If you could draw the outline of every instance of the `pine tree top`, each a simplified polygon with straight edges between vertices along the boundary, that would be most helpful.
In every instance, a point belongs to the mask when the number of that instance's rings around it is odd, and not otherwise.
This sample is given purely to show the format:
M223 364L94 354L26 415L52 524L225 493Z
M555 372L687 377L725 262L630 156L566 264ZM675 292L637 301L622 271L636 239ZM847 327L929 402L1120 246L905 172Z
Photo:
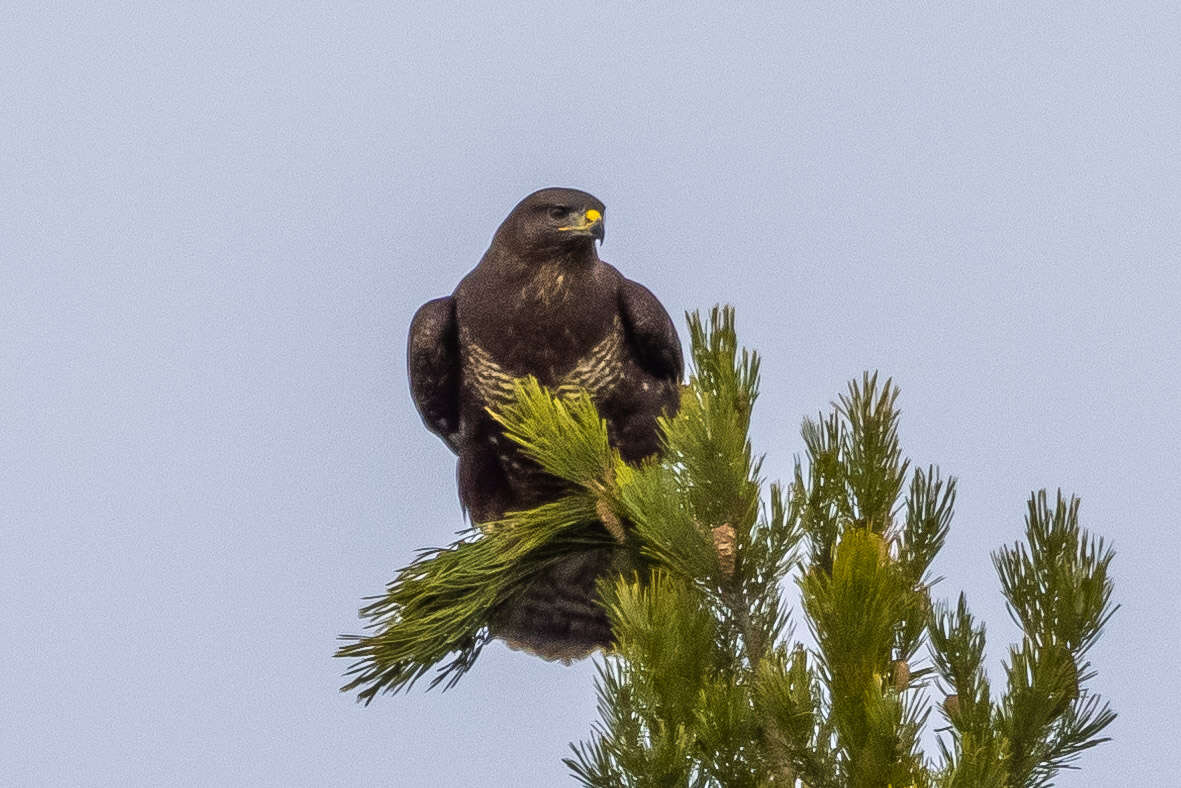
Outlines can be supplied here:
M930 567L951 528L957 482L933 466L913 467L900 448L896 385L869 372L851 383L829 412L803 422L803 450L788 486L764 485L748 432L759 385L759 356L738 346L732 309L715 308L706 318L689 315L693 369L676 417L662 420L663 453L659 460L630 466L611 448L606 427L586 392L552 394L531 380L519 381L513 402L494 415L527 456L572 485L568 497L482 525L446 548L424 551L360 612L370 621L371 634L349 637L337 655L354 660L346 689L368 703L379 693L405 690L433 669L432 685L451 686L469 669L488 640L487 617L566 551L591 545L615 544L621 557L615 573L599 587L617 642L598 665L599 723L566 761L574 777L587 786L643 785L864 787L941 786L1044 786L1097 743L1116 714L1089 686L1097 673L1086 656L1113 613L1110 547L1079 526L1079 499L1036 492L1029 499L1025 539L992 556L1010 612L1023 634L1004 659L1005 687L991 688L985 667L986 632L961 593L954 603L933 600ZM797 583L814 648L796 642L782 591L786 582ZM938 709L939 754L923 753L919 739Z

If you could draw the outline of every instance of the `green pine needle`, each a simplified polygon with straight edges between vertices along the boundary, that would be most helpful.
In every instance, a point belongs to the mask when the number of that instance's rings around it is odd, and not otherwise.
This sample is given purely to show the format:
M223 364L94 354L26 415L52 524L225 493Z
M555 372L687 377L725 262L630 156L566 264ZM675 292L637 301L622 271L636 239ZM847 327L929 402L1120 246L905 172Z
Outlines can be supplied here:
M578 485L590 485L598 482L613 470L618 460L618 453L609 445L607 427L590 396L585 390L577 389L556 397L532 376L516 381L512 399L498 411L489 410L490 415L504 428L505 435L520 446L524 453L553 475Z
M533 578L574 550L605 546L610 540L598 525L592 496L575 494L531 510L509 513L503 520L483 525L483 533L474 531L446 548L425 551L398 575L383 594L361 610L361 617L369 620L372 634L342 636L349 643L338 650L336 656L356 660L347 673L354 677L341 691L359 690L358 699L369 704L378 693L394 693L411 687L423 675L448 658L429 685L451 687L469 669L488 640L487 623L494 610L521 592Z
M633 467L620 460L591 396L578 390L547 391L533 378L517 381L512 400L492 415L529 461L566 483L566 497L482 526L446 548L425 551L361 612L370 634L347 636L337 655L352 659L348 689L368 704L378 693L403 691L434 669L431 685L452 686L473 664L490 637L488 622L538 575L571 551L612 546L629 573L601 579L599 594L611 621L617 647L598 664L599 723L564 763L584 786L652 785L769 786L934 788L1039 788L1099 743L1116 714L1087 684L1097 674L1085 657L1113 614L1112 549L1079 526L1077 498L1048 504L1045 491L1030 496L1024 541L992 555L1010 613L1022 629L1022 640L1008 649L1003 692L990 686L985 658L986 632L961 594L955 606L930 599L930 568L949 535L957 484L933 466L913 468L901 451L897 386L868 372L850 383L830 412L803 423L804 458L797 458L792 483L761 500L761 462L749 439L751 412L759 390L759 357L738 344L733 309L688 315L692 369L677 415L660 419L662 456ZM794 570L816 649L794 645L781 587ZM932 689L941 690L939 764L926 760L918 747ZM915 661L925 639L934 665ZM614 518L614 538L599 524Z

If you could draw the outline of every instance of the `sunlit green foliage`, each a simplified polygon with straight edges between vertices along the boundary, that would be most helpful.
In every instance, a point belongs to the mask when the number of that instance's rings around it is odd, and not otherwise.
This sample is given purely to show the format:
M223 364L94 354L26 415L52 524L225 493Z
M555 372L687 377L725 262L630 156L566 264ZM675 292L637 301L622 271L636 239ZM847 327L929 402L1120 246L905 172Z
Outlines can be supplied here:
M990 686L986 666L986 633L961 594L954 604L931 600L931 563L947 539L957 487L935 467L913 467L900 448L898 388L870 373L851 383L829 412L803 422L803 453L786 488L771 483L766 496L748 428L759 385L759 358L737 344L732 309L714 309L707 318L689 316L692 370L677 416L662 421L662 458L631 467L610 447L605 426L587 395L557 397L530 380L519 383L515 401L495 416L529 457L570 484L569 497L528 512L516 512L446 549L425 553L393 581L387 594L362 611L376 631L345 646L339 654L356 658L351 685L367 702L379 691L397 691L449 657L434 680L452 683L468 669L487 640L487 614L572 545L614 543L628 559L600 583L600 596L612 623L617 646L598 665L599 720L566 761L573 776L585 786L805 786L809 788L1010 788L1043 786L1101 738L1115 714L1087 684L1097 675L1086 655L1112 614L1111 549L1079 527L1077 498L1049 504L1043 491L1030 498L1025 540L992 556L1011 613L1024 635L1007 653L1003 692ZM783 592L797 585L811 642L795 641ZM938 756L923 754L919 738L935 707L942 726Z

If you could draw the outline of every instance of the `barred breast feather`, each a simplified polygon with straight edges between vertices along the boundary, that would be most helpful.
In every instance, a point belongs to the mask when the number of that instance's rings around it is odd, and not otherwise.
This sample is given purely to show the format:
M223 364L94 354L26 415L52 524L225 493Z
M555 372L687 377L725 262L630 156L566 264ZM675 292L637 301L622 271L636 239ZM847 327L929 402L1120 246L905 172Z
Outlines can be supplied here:
M568 395L585 388L595 399L605 396L617 386L624 376L624 327L618 314L606 335L575 363L573 367L554 377L557 382L550 387L558 394ZM494 407L510 399L517 376L498 363L490 353L473 340L468 331L461 331L461 345L466 383L486 405Z

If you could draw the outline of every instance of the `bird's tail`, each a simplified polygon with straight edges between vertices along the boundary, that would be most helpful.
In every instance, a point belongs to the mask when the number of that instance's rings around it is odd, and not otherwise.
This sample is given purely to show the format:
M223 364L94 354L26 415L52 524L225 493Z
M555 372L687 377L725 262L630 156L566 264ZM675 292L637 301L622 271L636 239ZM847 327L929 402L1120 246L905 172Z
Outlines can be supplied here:
M587 656L596 649L609 647L613 642L609 621L599 599L596 587L597 579L612 568L612 549L597 548L578 552L562 559L545 570L524 590L497 610L490 623L491 634L502 639L509 647L529 652L550 660L559 660L567 664Z

